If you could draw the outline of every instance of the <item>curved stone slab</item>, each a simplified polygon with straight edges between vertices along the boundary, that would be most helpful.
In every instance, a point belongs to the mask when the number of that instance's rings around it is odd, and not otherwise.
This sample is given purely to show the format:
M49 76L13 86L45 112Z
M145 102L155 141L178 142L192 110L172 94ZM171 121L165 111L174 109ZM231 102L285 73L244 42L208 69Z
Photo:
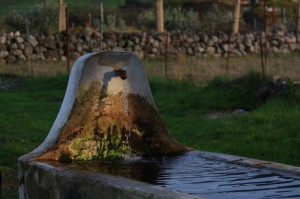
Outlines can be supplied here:
M67 162L75 159L86 160L113 157L118 157L125 156L129 154L146 155L155 155L171 153L190 149L178 143L169 133L156 109L143 65L139 59L133 54L129 52L99 52L85 55L79 58L73 65L64 99L61 108L55 121L45 141L36 149L19 159L23 161L35 159L56 160ZM118 70L127 72L126 77L123 78L119 75Z

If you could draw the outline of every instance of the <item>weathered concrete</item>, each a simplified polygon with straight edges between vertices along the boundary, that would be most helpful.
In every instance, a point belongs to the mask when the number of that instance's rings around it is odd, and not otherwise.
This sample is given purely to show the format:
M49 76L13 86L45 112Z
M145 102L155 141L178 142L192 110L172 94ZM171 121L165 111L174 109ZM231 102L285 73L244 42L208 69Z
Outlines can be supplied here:
M22 175L20 178L19 199L77 199L81 198L90 199L118 199L137 199L141 198L156 199L197 199L198 197L170 190L157 186L120 177L108 175L97 172L82 170L74 170L70 167L66 168L61 165L57 162L32 162L27 162L19 164Z
M92 168L88 169L85 167L79 168L70 164L61 163L57 161L34 161L30 162L19 162L20 178L19 199L32 199L49 198L53 199L72 198L110 198L162 198L170 199L177 198L204 198L174 191L154 185L125 178L124 177L114 176L96 171ZM300 168L288 165L236 156L209 152L205 152L201 151L196 153L207 159L224 162L224 165L240 164L249 166L263 170L267 169L288 177L289 176L300 176ZM201 163L199 163L199 167L201 167ZM190 163L195 164L195 162Z

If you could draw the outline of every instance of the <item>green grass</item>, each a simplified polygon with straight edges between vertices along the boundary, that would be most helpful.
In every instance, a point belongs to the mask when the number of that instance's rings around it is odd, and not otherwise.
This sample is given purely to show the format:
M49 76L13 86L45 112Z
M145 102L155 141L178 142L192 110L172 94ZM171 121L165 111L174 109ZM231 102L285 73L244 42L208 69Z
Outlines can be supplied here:
M46 2L46 0L0 0L0 16L3 16L9 13L9 11L14 10L28 10L32 7L38 4L40 4ZM84 6L91 6L92 4L90 0L64 0L65 3L67 3L68 7L72 9ZM125 4L125 0L104 0L102 4L106 7L115 7L122 6ZM59 2L59 0L55 0L55 2Z
M28 78L23 79L23 85L16 89L9 91L0 91L0 110L1 108L0 117L0 165L8 167L12 167L16 165L17 158L21 155L25 154L39 145L43 140L47 134L56 116L65 92L66 82L67 78L64 76L57 76L59 77L37 78L32 79Z
M204 86L196 86L192 83L188 82L181 82L173 80L159 80L155 79L151 81L152 91L159 111L173 135L182 143L200 150L211 151L249 157L300 166L300 155L298 152L300 148L300 125L297 121L300 117L300 109L299 96L292 97L284 95L276 97L266 102L265 102L254 95L264 80L260 75L253 73L245 76L238 86L227 77L217 78ZM220 117L213 119L207 116L217 111L222 113L226 113L238 109L248 110L248 113L238 114L228 114L224 117Z
M252 73L244 76L238 84L230 78L225 76L216 78L204 85L197 85L189 81L180 81L168 78L162 79L150 77L150 84L157 107L170 132L182 143L199 150L218 152L243 156L300 166L300 125L298 121L300 117L300 103L299 96L294 93L287 95L282 95L265 102L257 98L254 94L264 80L260 75ZM7 91L0 90L0 170L3 174L4 198L15 198L17 191L17 158L29 152L41 144L47 135L56 117L63 99L68 79L66 75L57 75L52 77L20 77L22 83L20 87ZM244 109L250 111L242 114L227 115L211 119L209 115L216 112L226 113L236 109Z

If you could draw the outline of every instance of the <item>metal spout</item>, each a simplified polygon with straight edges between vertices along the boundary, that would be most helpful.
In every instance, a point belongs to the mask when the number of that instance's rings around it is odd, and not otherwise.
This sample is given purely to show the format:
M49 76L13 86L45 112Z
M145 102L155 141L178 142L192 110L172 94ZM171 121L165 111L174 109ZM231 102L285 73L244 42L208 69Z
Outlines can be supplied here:
M122 69L117 69L119 70L114 70L116 76L118 76L123 80L127 79L127 71Z

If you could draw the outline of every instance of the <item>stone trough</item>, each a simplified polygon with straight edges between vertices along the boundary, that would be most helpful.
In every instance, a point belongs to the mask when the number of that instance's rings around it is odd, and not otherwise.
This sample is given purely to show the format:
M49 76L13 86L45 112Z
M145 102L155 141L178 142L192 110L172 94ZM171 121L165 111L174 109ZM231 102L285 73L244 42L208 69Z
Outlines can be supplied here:
M177 142L170 134L161 119L156 109L142 63L134 54L127 52L100 52L88 54L79 58L75 63L71 72L65 97L57 117L46 139L37 149L19 158L19 199L62 198L131 198L275 198L300 198L300 169L296 167L232 156L196 151Z

